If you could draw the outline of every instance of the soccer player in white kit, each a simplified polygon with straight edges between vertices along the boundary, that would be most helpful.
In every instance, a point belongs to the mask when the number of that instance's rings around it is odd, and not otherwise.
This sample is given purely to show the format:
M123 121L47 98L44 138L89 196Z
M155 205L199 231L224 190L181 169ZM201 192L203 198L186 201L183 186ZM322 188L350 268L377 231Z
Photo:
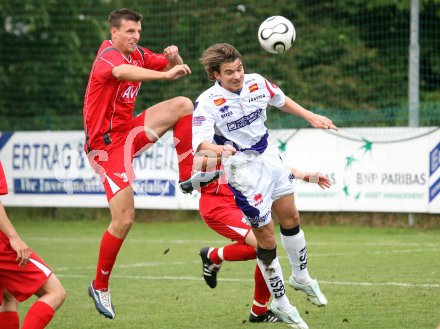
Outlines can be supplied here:
M215 85L208 89L197 98L193 115L193 149L200 155L211 157L222 157L230 189L234 194L237 205L242 211L252 227L257 240L257 262L273 298L271 309L280 319L296 328L304 329L309 328L286 296L282 271L277 255L271 209L279 219L282 244L287 253L292 269L289 283L294 289L304 291L313 304L323 306L327 304L327 299L320 290L317 281L311 278L307 269L307 254L304 234L300 227L300 217L294 199L293 176L283 163L276 148L268 144L268 131L265 126L267 105L272 105L283 111L303 118L316 128L337 129L330 119L305 109L284 94L281 89L258 74L245 74L241 55L237 49L226 43L212 45L205 50L200 60L206 71L209 79L215 81Z

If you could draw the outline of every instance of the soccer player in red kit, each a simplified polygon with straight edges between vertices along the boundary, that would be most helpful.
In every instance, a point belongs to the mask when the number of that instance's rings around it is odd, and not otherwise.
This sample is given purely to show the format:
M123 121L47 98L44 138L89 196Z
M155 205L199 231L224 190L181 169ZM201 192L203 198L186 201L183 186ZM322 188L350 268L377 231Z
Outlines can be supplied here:
M59 280L42 259L23 242L10 221L2 204L0 202L0 329L19 329L19 317L17 312L18 302L22 302L35 294L39 298L31 307L27 313L23 322L22 329L38 329L45 328L52 319L56 310L62 305L66 297L66 293ZM6 179L0 161L0 195L4 195L8 193Z
M191 136L193 103L190 99L183 97L176 97L154 105L133 118L134 105L142 81L167 80L175 80L190 74L191 70L183 61L176 46L172 45L165 48L162 54L157 54L143 47L138 46L141 30L141 14L128 9L120 9L112 12L108 18L111 40L104 41L99 49L91 70L85 95L83 111L85 136L85 150L92 166L102 179L111 212L111 222L101 241L95 279L91 281L88 290L99 313L110 319L116 317L108 287L110 275L120 248L132 225L134 217L134 191L131 185L135 177L132 165L133 157L146 149L157 141L168 129L173 129L175 145L179 162L179 178L182 182L190 177L192 171L191 140L185 136ZM213 180L219 173L211 173Z
M207 225L212 229L221 235L231 240L236 242L220 248L205 247L200 250L200 254L203 266L203 274L205 281L211 288L215 288L217 284L217 273L220 269L223 261L243 261L256 259L257 240L250 226L246 220L242 212L237 206L233 194L228 186L224 176L214 183L201 188L201 196L199 204L200 214ZM271 296L263 276L257 264L254 275L254 298L249 318L249 322L282 322L267 306ZM317 183L323 189L331 186L330 180L325 176L318 173L306 173L296 169L291 168L292 175L296 178L309 182ZM308 296L310 301L318 306L322 306L319 300L309 291L303 291L313 296Z

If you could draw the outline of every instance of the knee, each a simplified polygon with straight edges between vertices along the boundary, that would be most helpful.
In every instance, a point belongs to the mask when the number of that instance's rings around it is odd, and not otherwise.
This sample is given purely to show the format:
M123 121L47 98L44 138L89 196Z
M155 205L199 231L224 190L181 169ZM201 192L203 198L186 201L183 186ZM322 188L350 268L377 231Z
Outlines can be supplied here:
M55 293L56 295L55 297L58 303L57 309L58 308L63 304L67 297L67 293L65 289L61 284L60 287L58 287Z
M294 211L294 212L283 218L279 218L280 224L285 228L289 228L289 229L297 226L300 225L300 216L298 211Z
M112 222L110 226L111 228L110 232L116 236L120 238L125 237L128 233L132 226L134 221L134 217L135 213L134 209L127 209L125 210L119 211L115 213L112 213Z
M276 247L272 249L266 249L259 247L257 249L257 258L262 261L265 266L269 266L277 256Z
M6 291L3 295L3 298L2 303L0 306L0 312L16 312L18 308L18 302L12 295L7 292Z
M193 110L194 110L193 103L189 98L181 96L179 96L174 99L176 103L176 107L181 111L182 115L185 115L192 114Z
M133 209L132 211L127 211L117 217L116 222L117 226L123 229L129 229L133 225L135 213Z

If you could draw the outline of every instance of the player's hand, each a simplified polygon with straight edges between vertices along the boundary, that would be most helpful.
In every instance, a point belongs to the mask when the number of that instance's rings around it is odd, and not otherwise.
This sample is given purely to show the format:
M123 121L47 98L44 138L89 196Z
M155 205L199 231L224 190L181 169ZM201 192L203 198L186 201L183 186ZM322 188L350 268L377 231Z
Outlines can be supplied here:
M304 178L304 180L311 183L315 183L317 184L323 189L331 187L331 183L329 179L325 176L318 172L314 173L307 174Z
M21 240L21 238L17 236L9 238L11 246L17 254L17 256L16 260L19 264L19 266L23 267L28 263L30 256L31 252L29 248L25 242Z
M166 78L169 80L176 80L184 76L191 74L191 70L188 65L184 64L180 64L182 65L176 65L166 72Z
M226 144L222 146L222 150L221 152L222 158L225 157L229 157L235 155L237 151L236 150L233 146L229 144Z
M309 120L308 120L312 126L316 128L329 129L333 129L337 131L338 129L333 123L330 119L324 116L313 113L313 114Z
M178 55L179 57L179 51L177 46L173 45L166 47L163 52L164 57L168 60L171 61L173 61Z

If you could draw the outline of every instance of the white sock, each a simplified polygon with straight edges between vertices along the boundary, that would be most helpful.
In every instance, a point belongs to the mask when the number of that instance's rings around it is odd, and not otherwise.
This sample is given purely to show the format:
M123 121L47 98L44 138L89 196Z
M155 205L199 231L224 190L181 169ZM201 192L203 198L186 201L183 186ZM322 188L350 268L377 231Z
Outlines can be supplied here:
M288 311L291 307L289 300L286 295L282 270L277 256L270 264L269 266L264 265L262 261L257 257L257 263L262 273L268 288L273 298L273 302L275 306L279 309L284 311Z
M307 265L307 253L304 233L301 229L298 234L291 236L286 236L281 233L281 240L283 247L286 251L292 268L292 274L294 278L298 283L303 284L309 284L312 280L308 272Z

